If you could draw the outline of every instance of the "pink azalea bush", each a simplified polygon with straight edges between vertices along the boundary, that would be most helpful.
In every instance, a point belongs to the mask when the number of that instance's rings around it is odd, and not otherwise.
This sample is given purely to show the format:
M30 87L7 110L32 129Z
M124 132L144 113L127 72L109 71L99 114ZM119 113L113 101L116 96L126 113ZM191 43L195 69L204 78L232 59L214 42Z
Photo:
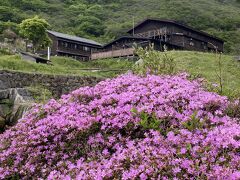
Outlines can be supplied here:
M225 112L230 103L227 98L204 90L198 81L189 81L186 74L171 76L158 76L150 75L143 77L127 74L114 79L101 82L94 87L84 87L64 96L59 101L51 100L45 105L38 105L23 119L15 126L0 135L0 179L8 178L37 179L137 179L144 180L149 179L240 179L240 126L237 118L227 116Z

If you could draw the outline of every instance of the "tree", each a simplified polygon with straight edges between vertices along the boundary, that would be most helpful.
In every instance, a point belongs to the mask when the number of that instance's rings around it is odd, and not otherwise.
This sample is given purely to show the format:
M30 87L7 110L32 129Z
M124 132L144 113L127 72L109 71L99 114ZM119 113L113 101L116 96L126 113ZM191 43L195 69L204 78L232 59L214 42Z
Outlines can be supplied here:
M0 21L0 34L4 32L3 31L7 29L11 29L14 33L19 34L18 24L10 21L4 22L5 21Z
M75 31L75 33L79 36L93 36L97 37L104 34L104 31L105 27L102 23L102 22L99 18L92 16L80 16L77 21L79 25L78 26Z
M38 17L38 16L33 17L35 18L31 18L23 20L19 26L20 30L20 34L29 41L31 41L33 45L33 49L34 53L37 49L43 48L47 46L51 43L51 41L47 34L47 30L50 26L46 20Z

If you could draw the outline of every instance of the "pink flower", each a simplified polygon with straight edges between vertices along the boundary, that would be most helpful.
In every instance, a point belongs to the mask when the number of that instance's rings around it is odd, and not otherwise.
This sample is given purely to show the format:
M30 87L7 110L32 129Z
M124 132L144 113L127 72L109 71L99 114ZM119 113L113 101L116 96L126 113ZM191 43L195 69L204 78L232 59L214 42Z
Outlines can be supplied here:
M15 126L0 135L0 179L19 177L26 179L30 176L34 179L121 179L172 179L177 177L181 179L188 179L201 176L207 179L239 179L240 158L239 149L240 126L237 118L230 118L225 112L229 105L237 106L238 102L230 103L226 97L204 90L198 80L194 81L187 80L188 76L185 72L184 74L172 76L159 76L149 75L142 77L131 74L126 74L113 79L108 79L99 83L94 87L82 87L68 95L64 95L60 100L50 100L46 105L35 105L29 114L25 117Z

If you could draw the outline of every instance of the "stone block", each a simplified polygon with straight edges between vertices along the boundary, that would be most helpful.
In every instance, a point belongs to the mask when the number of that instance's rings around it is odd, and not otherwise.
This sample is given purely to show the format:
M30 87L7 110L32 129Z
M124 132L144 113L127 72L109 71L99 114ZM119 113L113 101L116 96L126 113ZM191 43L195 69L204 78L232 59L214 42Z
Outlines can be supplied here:
M7 99L9 96L9 90L0 90L0 99Z
M9 86L8 79L4 80L6 81L0 80L0 89L4 89L9 88Z

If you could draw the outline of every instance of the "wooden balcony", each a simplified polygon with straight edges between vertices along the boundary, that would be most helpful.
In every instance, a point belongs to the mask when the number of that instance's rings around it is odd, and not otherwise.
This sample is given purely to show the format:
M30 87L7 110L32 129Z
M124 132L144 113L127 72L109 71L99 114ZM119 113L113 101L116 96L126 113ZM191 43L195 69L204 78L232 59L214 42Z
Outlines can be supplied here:
M97 59L112 58L121 57L130 56L134 55L134 48L129 48L125 49L115 50L103 52L98 52L92 53L91 58L92 60Z
M79 50L81 49L76 49L68 47L63 47L59 46L57 49L57 52L61 52L66 53L73 54L86 56L90 56L91 52L89 49L89 51Z

